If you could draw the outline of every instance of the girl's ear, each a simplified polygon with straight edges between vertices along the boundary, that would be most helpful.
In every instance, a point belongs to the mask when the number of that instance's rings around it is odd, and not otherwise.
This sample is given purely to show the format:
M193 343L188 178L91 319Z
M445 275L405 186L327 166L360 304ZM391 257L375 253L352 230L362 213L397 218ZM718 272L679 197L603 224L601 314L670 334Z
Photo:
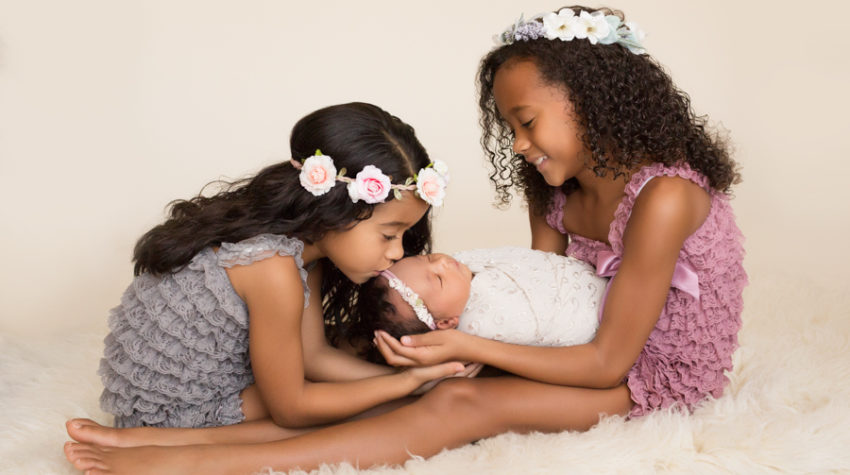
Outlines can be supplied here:
M447 318L436 320L436 327L440 330L453 329L457 327L459 322L459 317L450 317Z

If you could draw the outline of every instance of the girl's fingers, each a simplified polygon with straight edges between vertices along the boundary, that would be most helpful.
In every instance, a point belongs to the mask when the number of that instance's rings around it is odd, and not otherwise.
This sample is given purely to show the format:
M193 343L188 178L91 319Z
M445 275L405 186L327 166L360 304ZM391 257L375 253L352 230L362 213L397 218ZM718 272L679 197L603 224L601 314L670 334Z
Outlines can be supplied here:
M465 369L462 363L456 362L450 362L448 363L444 363L430 367L433 371L429 379L438 379L453 376L460 375Z
M395 352L390 342L395 342L396 345L400 346L396 340L383 332L377 332L374 342L375 342L377 348L389 365L394 366L417 366L416 362ZM390 338L389 342L384 336L385 335Z
M382 340L386 343L393 353L408 360L416 362L417 364L421 363L420 358L418 358L418 352L416 348L403 345L397 340L385 332L378 331L379 341ZM408 338L407 336L402 338Z
M473 378L478 375L484 366L482 363L470 363L466 364L464 370L456 375L459 377L464 377Z
M379 330L375 331L375 337L379 337L382 339L386 342L397 342L398 340L394 337L385 331L381 330Z
M413 335L407 335L402 337L400 342L403 346L411 348L425 346L434 346L442 344L446 330L437 330L426 333Z

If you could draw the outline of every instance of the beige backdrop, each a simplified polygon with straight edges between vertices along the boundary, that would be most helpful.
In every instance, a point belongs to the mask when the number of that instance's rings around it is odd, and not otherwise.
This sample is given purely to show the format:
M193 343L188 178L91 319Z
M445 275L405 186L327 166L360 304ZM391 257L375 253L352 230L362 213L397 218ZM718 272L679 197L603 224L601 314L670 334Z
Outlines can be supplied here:
M433 156L446 160L452 168L453 184L445 208L436 214L436 245L442 250L529 243L524 210L515 205L509 212L495 211L479 145L474 77L478 60L492 45L491 36L520 16L558 7L557 1L413 1L226 1L0 0L0 332L7 335L66 330L104 320L131 279L130 255L135 239L161 219L168 200L190 197L211 179L240 177L287 156L288 131L299 117L324 105L355 100L375 102L412 124ZM850 263L847 241L850 132L847 125L850 40L844 29L850 10L845 1L821 2L809 10L798 2L736 1L697 2L622 0L614 4L649 32L645 45L691 97L695 108L730 130L745 180L736 191L735 208L747 239L747 266L753 279L779 268L796 268L812 280L849 279L840 268Z

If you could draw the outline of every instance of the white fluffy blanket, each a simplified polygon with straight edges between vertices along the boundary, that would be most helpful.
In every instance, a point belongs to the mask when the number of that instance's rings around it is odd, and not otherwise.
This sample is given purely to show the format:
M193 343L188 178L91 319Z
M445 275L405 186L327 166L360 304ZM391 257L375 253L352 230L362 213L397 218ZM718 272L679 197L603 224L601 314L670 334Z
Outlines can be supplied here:
M691 416L664 412L631 421L610 417L586 433L535 434L527 435L506 434L439 454L427 460L413 459L403 466L358 471L349 465L321 468L320 474L379 473L450 474L583 473L610 472L627 473L664 472L681 473L797 473L850 472L850 300L840 284L831 289L803 283L791 276L751 275L752 283L745 295L744 323L730 384L723 398L709 402ZM61 452L65 436L63 422L69 417L86 416L105 423L109 420L96 406L101 387L95 371L102 347L103 326L24 343L0 334L0 474L56 474L75 473Z

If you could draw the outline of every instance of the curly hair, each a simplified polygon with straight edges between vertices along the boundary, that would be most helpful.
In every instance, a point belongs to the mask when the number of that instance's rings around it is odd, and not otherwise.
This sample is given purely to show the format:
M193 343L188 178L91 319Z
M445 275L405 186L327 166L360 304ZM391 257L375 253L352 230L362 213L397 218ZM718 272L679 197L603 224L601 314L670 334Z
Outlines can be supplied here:
M237 242L263 233L282 234L310 243L320 240L328 231L345 230L370 217L376 205L352 201L345 186L335 186L323 196L314 196L300 185L299 172L287 161L266 167L253 177L233 182L212 182L220 185L220 191L211 196L199 195L191 199L171 201L168 219L143 235L136 244L134 251L134 274L176 272L186 265L201 249L227 242ZM293 128L290 139L291 157L301 158L313 155L317 149L332 157L338 169L345 168L351 177L369 164L377 166L396 183L402 183L432 161L410 126L377 106L364 103L349 103L322 108L300 119ZM359 286L346 278L327 258L321 260L323 272L322 289L326 333L333 343L349 335L357 325L358 313L349 311L356 303ZM404 233L402 240L405 255L414 255L429 251L431 244L430 209L422 219Z
M481 60L477 78L482 135L481 142L492 168L490 178L495 186L498 205L509 206L512 188L522 194L534 214L541 215L546 213L555 188L548 186L535 168L512 150L513 133L496 108L493 92L494 79L500 68L510 62L529 61L534 63L545 83L561 89L573 105L583 144L590 154L588 166L599 176L621 177L647 160L668 165L683 161L707 177L712 188L729 194L732 184L739 182L740 178L725 138L710 130L705 116L697 116L692 109L689 96L677 88L659 63L646 54L635 54L619 44L594 44L583 40L563 41L543 39L520 41L494 49ZM605 8L595 9L579 6L570 6L575 13L601 11L625 20L622 12ZM573 177L561 187L565 194L575 190L578 183Z

